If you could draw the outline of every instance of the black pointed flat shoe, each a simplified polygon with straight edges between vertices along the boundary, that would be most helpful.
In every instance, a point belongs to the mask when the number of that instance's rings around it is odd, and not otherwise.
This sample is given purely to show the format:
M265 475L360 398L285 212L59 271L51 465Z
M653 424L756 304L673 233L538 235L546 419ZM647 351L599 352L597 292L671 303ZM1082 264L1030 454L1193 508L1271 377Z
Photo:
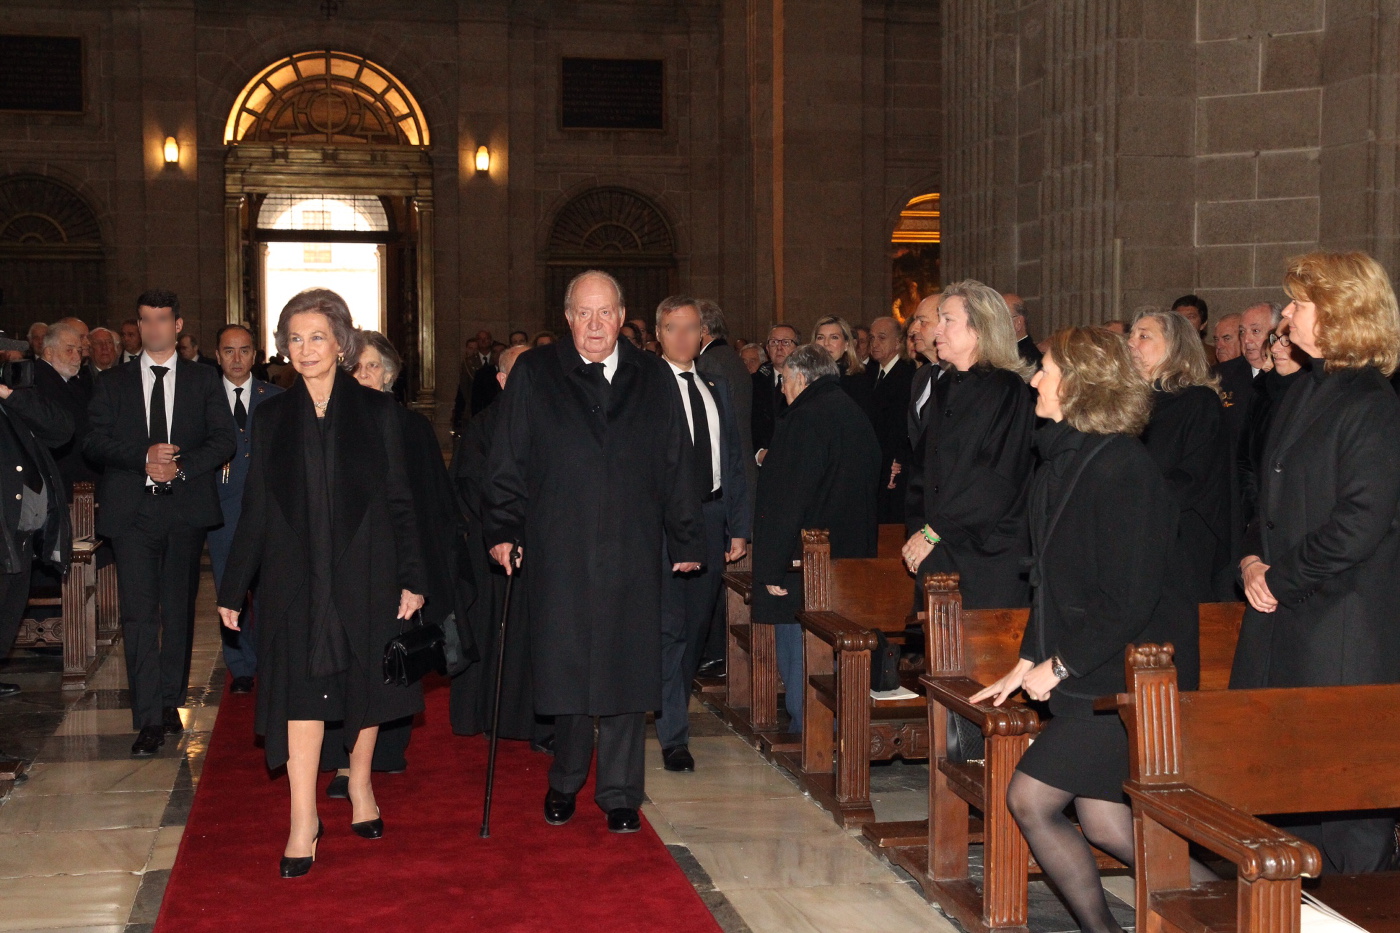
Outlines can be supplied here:
M318 830L313 841L313 852L311 856L305 857L282 857L280 863L280 876L285 879L304 876L309 872L316 859L319 840L322 836L324 827L318 818Z

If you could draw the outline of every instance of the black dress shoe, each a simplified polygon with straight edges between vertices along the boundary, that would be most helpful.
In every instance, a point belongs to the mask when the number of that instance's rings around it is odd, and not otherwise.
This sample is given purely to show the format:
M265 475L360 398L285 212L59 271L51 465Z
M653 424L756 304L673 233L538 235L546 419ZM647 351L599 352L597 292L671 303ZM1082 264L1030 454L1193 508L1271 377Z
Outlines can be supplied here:
M131 748L132 757L145 757L154 756L165 741L164 731L161 726L146 726L139 731L138 736Z
M331 799L349 799L349 794L348 789L349 779L347 775L335 775L329 784L326 791L326 796Z
M547 793L544 805L545 818L547 823L557 826L567 823L574 815L576 803L576 794L567 794L550 788Z
M184 731L184 725L181 718L179 709L175 707L164 707L162 712L163 728L165 734L172 735L179 734Z
M230 688L230 693L235 694L251 694L254 683L254 677L245 676L243 677L237 677L233 679Z
M663 763L666 770L674 772L693 772L695 768L695 761L686 744L662 750Z
M18 684L10 683L0 683L0 698L7 698L17 695L21 692L21 688Z
M531 740L530 747L532 751L539 753L550 755L554 755L554 736L551 734L541 739L535 740Z
M638 810L624 807L610 810L607 815L608 828L610 832L622 834L637 832L641 827L640 816Z
M289 857L283 856L280 861L280 876L285 879L299 877L306 875L315 861L319 840L323 833L323 825L318 818L318 829L313 841L313 852L311 856L305 857Z
M378 839L383 837L384 821L378 816L372 820L357 822L352 822L351 827L353 832L362 838L369 839Z
M702 663L697 670L697 676L704 677L723 677L726 672L726 659L722 658L717 658Z

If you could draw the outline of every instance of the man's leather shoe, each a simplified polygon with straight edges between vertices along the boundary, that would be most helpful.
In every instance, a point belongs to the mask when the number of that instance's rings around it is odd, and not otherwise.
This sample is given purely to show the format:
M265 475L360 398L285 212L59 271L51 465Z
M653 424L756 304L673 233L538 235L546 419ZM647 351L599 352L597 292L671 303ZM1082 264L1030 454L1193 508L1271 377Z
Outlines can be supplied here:
M184 725L181 718L179 709L175 707L164 707L162 713L163 727L165 734L172 735L179 734L184 731Z
M566 824L574 815L576 803L576 794L568 794L549 788L545 799L544 810L546 822L556 826Z
M532 739L530 743L531 750L535 752L550 755L554 755L554 735L551 734L539 740Z
M162 726L146 726L139 731L138 736L131 748L132 757L145 757L154 756L165 741L164 732Z
M686 744L664 749L662 753L664 766L667 771L678 772L693 772L695 768L695 761Z
M326 796L331 799L349 799L349 794L348 789L349 783L349 779L347 775L335 775L329 784L326 791Z
M637 809L623 807L610 810L607 815L608 828L610 832L620 834L638 832L641 827L640 815Z
M722 658L717 658L702 663L697 670L697 676L704 677L721 677L725 676L726 670L726 659Z
M230 693L235 694L251 694L254 683L254 678L249 676L242 677L235 677L232 681L230 688Z
M17 695L21 692L21 688L18 684L10 683L0 683L0 698L7 698Z

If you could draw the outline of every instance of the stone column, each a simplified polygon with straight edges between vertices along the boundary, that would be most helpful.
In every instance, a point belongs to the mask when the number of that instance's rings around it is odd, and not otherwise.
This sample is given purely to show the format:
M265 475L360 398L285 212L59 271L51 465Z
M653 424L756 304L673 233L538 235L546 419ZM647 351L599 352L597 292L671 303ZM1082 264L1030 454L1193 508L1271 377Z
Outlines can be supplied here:
M435 415L435 356L434 263L433 202L431 196L419 195L413 198L413 205L417 218L418 240L417 244L418 306L417 313L420 384L414 407L431 418Z

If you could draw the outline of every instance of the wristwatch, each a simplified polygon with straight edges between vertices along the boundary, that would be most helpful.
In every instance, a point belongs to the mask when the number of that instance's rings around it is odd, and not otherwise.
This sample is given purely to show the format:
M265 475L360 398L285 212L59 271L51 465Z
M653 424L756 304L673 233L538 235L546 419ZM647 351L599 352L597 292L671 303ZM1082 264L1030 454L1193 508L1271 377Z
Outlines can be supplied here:
M1051 656L1050 661L1053 674L1061 681L1065 680L1071 676L1069 669L1064 664L1058 656Z

